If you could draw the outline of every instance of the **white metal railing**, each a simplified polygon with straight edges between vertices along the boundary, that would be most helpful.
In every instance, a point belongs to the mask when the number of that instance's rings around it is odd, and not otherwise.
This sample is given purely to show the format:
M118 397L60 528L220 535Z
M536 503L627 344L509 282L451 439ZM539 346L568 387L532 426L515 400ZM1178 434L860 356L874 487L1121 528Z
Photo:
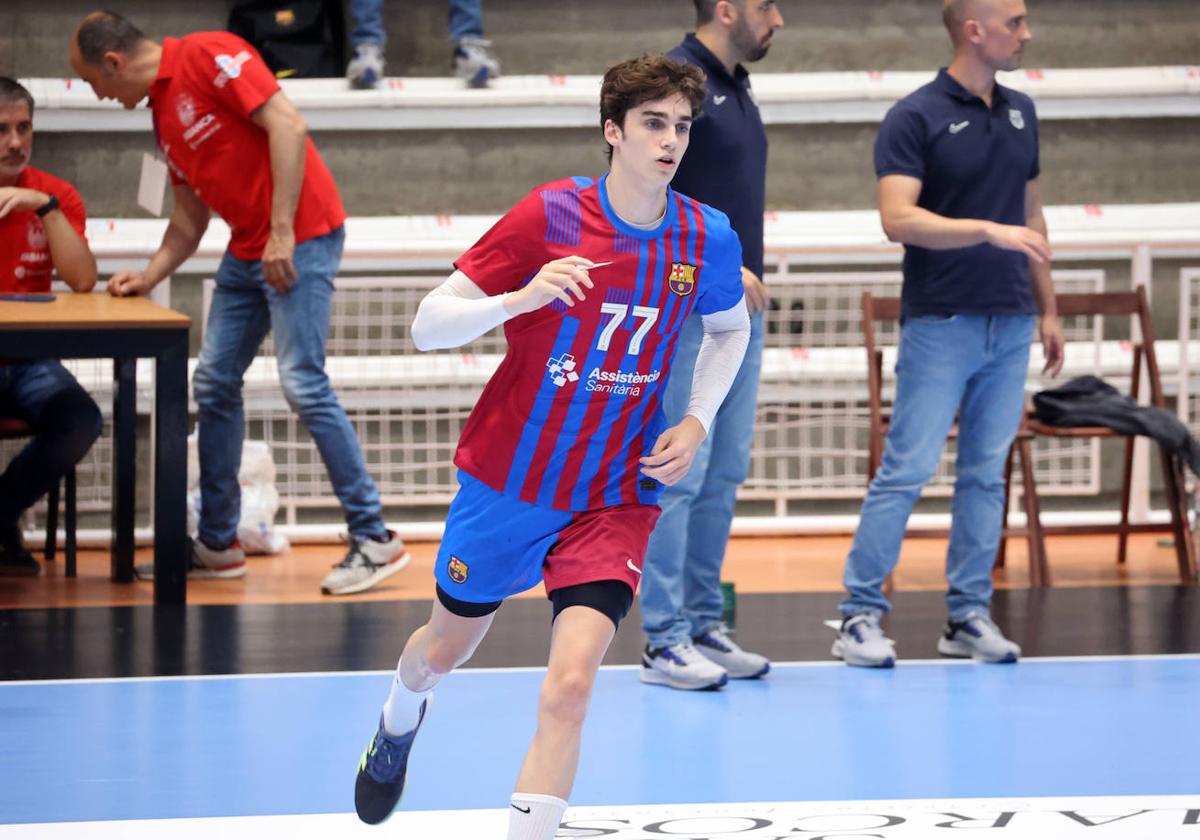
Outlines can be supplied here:
M899 272L811 272L776 263L768 276L775 303L766 320L767 342L750 479L743 489L742 498L773 500L777 511L785 512L788 500L860 497L865 483L867 449L866 360L861 344L861 293L867 289L890 295L899 291ZM498 330L462 350L416 355L406 332L380 327L411 322L420 298L435 280L427 277L339 278L327 347L330 376L361 440L365 457L387 505L444 504L454 493L453 451L470 410L503 354L503 336ZM281 503L289 523L297 524L304 508L336 506L324 469L307 433L282 400L273 360L260 354L246 374L248 435L268 441L276 455ZM1039 447L1038 470L1046 493L1085 495L1099 491L1099 460L1094 441ZM1118 345L1104 342L1101 323L1066 325L1077 370L1100 372L1101 364L1124 371ZM1064 291L1098 291L1104 288L1103 270L1057 271L1055 284ZM948 452L931 492L947 494L953 481L953 452ZM211 300L213 281L204 281L206 303ZM884 335L897 335L894 325Z

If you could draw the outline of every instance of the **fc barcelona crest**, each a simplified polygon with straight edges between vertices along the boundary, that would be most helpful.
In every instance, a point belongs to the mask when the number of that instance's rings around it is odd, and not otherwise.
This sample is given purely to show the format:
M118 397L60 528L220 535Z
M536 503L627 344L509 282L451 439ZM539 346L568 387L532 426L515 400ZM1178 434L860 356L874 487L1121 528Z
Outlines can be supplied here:
M697 268L693 265L681 263L673 263L668 285L671 292L682 297L693 293L696 283L695 275Z
M468 566L456 556L451 555L447 570L448 574L452 581L461 584L466 582L469 570Z

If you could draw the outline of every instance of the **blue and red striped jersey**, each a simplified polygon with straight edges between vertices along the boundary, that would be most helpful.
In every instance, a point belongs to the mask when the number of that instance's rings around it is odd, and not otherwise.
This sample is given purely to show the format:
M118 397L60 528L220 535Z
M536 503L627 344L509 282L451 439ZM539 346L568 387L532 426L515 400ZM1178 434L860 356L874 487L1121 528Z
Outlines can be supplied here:
M454 464L499 492L542 506L575 511L635 503L653 504L662 490L658 482L640 474L638 459L649 452L666 425L660 403L680 329L693 306L706 315L737 306L743 295L740 242L723 213L668 189L666 218L654 230L642 230L624 223L609 206L604 177L599 180L577 177L537 187L501 219L454 265L490 296L519 290L549 261L572 255L613 264L589 271L595 286L572 308L558 301L505 323L508 352L470 415L459 444Z

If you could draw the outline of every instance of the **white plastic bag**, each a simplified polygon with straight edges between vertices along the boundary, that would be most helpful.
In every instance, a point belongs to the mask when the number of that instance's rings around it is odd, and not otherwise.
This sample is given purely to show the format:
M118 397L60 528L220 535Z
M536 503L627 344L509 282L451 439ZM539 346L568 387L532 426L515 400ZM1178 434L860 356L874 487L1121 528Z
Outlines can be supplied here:
M286 537L275 531L274 524L279 502L277 489L274 484L275 465L267 442L246 440L243 445L243 454L239 477L241 489L241 507L237 538L246 554L276 554L289 550L290 544ZM196 535L201 504L199 485L199 463L197 447L197 438L194 434L188 437L188 461L187 526L189 534Z

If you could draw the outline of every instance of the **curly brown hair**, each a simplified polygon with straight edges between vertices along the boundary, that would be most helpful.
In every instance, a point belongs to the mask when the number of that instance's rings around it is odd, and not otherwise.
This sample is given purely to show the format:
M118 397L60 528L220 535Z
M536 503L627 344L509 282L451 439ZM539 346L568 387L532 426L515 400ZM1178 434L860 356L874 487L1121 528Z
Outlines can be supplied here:
M608 69L602 83L600 102L600 123L602 131L608 120L623 128L627 112L645 103L661 100L678 94L684 96L691 105L693 120L699 116L706 93L704 72L693 65L672 60L661 54L651 55L646 54L620 63ZM611 161L612 148L609 144L607 153Z

